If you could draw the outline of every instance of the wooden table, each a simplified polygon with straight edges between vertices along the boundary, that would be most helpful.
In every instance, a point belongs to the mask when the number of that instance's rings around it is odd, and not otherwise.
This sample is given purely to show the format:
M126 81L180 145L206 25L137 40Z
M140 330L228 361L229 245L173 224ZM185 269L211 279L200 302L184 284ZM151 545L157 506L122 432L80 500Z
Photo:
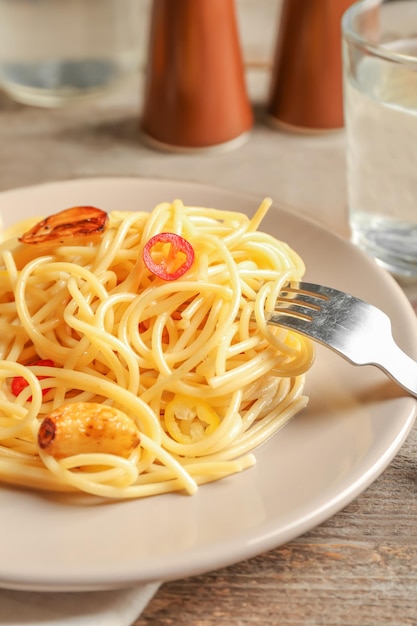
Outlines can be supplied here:
M415 428L397 457L379 479L343 511L310 532L287 545L237 565L196 577L163 584L134 626L246 626L252 624L284 626L389 626L417 625L417 434ZM284 134L265 125L262 103L257 107L257 121L249 141L238 150L220 155L179 155L152 151L143 144L139 131L140 89L133 83L116 94L68 109L48 110L20 106L0 93L0 191L46 181L81 177L127 175L195 180L270 196L319 221L335 232L346 236L344 133L311 136Z

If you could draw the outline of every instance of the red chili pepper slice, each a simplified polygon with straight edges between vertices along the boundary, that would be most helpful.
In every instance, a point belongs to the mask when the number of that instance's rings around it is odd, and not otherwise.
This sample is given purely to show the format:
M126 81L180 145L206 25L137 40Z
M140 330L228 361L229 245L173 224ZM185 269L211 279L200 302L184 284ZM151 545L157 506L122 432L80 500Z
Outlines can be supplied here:
M29 385L27 381L24 377L18 376L12 379L11 384L11 392L17 397L21 392L24 389ZM54 367L55 365L53 361L49 359L43 360L37 360L29 365L37 365ZM42 394L44 397L50 389L42 389ZM46 376L38 376L37 378L40 380L47 378ZM28 397L28 401L32 401L32 396Z
M168 232L164 232L156 235L149 239L145 245L143 251L143 261L150 272L166 281L170 281L178 279L186 273L193 263L195 255L194 250L190 243L182 237L174 233Z

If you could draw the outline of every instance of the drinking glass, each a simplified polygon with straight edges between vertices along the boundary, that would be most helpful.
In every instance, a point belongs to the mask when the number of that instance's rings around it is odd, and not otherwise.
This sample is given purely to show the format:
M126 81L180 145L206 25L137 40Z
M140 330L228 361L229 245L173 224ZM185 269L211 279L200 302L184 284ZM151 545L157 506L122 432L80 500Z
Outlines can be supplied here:
M141 13L141 0L0 0L0 86L16 100L27 104L43 106L60 106L88 96L99 94L115 86L138 70L141 40L139 32Z
M349 215L353 241L373 256L377 262L397 277L410 281L417 280L417 0L361 0L348 8L342 19L344 74L344 103L347 149L347 186Z

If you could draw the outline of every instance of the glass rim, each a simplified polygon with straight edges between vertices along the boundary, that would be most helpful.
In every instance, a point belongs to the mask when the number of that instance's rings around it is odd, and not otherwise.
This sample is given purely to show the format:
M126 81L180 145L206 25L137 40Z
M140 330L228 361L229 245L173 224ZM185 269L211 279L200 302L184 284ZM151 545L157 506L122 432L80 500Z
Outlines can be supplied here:
M374 56L395 63L417 65L417 56L406 54L402 52L396 52L386 46L386 44L372 42L358 33L354 26L354 18L361 14L365 14L367 10L374 8L381 4L383 0L356 0L352 5L347 8L342 17L341 23L342 35L342 39L355 44L359 46ZM415 0L415 4L417 5L417 0Z

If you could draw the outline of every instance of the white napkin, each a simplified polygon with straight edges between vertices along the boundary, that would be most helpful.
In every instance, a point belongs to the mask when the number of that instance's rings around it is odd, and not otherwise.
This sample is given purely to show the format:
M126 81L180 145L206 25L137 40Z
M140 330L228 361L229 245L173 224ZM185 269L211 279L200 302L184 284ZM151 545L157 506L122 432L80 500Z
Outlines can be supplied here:
M131 626L141 613L158 589L159 583L154 583L131 589L68 593L42 593L7 590L0 590L0 626Z

